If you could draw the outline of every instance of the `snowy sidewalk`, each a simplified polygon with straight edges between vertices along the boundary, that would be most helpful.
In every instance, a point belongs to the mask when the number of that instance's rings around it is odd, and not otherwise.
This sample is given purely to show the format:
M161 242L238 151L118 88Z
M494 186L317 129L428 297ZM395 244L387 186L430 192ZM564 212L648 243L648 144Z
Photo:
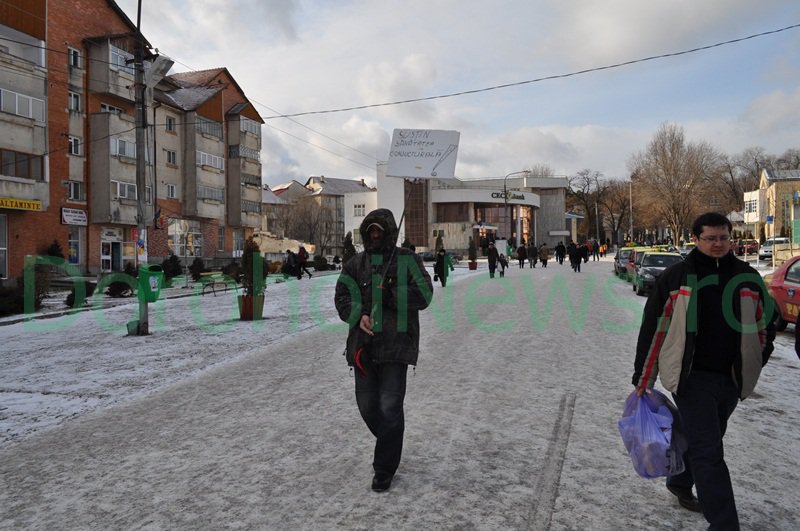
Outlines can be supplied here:
M0 327L3 390L16 387L16 406L3 394L0 427L12 426L1 418L13 409L18 435L0 447L0 527L12 529L532 529L536 530L705 529L702 516L682 510L660 481L643 481L634 472L615 427L630 386L635 340L644 299L612 275L609 260L586 263L580 275L550 262L548 269L510 269L504 279L458 269L444 290L437 283L434 306L421 315L423 331L419 367L409 376L404 457L391 491L379 495L370 491L372 439L359 417L353 397L353 382L341 355L346 331L332 312L333 277L269 287L265 322L238 323L232 297L175 298L155 305L149 337L121 337L90 311L68 324L62 318ZM725 446L744 530L794 530L800 455L796 450L799 421L796 393L800 365L785 331L753 397L741 403L730 423ZM30 432L21 427L60 408L63 416ZM122 307L104 312L107 323L123 322L136 308Z

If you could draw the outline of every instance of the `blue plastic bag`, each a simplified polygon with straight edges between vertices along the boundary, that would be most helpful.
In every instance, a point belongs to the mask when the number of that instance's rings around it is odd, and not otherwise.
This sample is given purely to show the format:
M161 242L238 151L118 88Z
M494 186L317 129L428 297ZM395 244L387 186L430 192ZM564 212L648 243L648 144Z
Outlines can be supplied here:
M623 414L618 424L620 434L636 471L640 476L651 479L658 477L675 475L685 471L685 466L682 456L687 447L685 439L680 432L680 420L677 410L666 395L652 388L640 398L635 391L627 398Z

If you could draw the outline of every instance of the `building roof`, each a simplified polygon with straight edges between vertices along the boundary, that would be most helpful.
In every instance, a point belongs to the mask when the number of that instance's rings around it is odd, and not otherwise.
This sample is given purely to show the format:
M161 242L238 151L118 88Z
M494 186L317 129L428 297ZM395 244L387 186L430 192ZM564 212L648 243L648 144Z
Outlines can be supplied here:
M765 173L770 181L793 180L800 180L800 170L774 170L764 169Z
M262 189L262 194L261 203L268 204L289 204L285 200L279 197L271 190L267 186Z
M154 91L154 99L159 102L179 108L185 111L191 111L195 110L221 90L224 88L220 85L211 87L193 86L186 86L167 92L160 90Z
M342 196L347 193L371 191L373 189L365 183L364 179L349 179L331 178L323 175L318 177L312 175L306 182L305 187L312 191L316 195L327 195Z

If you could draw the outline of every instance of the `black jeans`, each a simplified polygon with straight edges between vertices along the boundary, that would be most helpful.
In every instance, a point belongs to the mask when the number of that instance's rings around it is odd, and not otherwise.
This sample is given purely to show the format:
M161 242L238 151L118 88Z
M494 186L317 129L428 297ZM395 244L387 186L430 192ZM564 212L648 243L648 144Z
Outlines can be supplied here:
M738 391L731 377L724 374L694 371L690 375L682 395L672 395L681 415L682 424L688 441L688 450L684 457L687 467L683 473L667 478L667 485L678 487L691 488L694 483L704 516L710 524L709 530L739 531L739 523L729 471L724 460L723 441L728 419L738 404Z
M394 474L399 464L402 452L404 429L404 418L403 405L406 389L407 365L399 363L389 363L375 364L366 359L362 364L366 375L355 369L355 387L356 401L362 418L376 439L373 462L374 473Z

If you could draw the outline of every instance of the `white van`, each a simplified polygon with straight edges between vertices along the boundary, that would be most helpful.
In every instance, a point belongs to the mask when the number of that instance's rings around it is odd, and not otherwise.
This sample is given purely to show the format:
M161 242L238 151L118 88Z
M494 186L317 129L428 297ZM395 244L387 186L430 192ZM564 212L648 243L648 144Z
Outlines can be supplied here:
M771 260L773 255L773 245L789 244L791 240L787 237L777 237L775 238L771 238L766 240L764 244L760 248L758 254L759 260Z

